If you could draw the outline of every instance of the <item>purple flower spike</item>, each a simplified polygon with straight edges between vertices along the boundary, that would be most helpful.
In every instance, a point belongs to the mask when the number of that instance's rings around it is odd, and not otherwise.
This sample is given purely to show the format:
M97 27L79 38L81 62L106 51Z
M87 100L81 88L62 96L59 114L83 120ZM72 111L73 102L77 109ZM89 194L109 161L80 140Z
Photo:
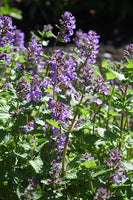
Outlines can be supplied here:
M6 16L0 15L0 46L3 47L7 44L9 43L12 48L13 46L15 31L16 27L12 25L12 20L11 18Z
M24 196L26 200L27 199L33 199L34 195L35 196L34 192L36 191L38 185L38 181L36 177L31 178L33 179L28 179L29 185L26 187L24 192L20 194L22 195L20 196Z
M24 47L24 38L25 36L23 32L22 32L18 29L16 29L15 32L14 41L14 45L17 46L17 50L23 49Z
M105 188L101 188L103 187L99 188L97 194L94 198L94 200L105 200L110 198L110 193L106 191L108 190Z
M51 98L48 102L49 106L47 107L51 110L52 114L52 118L56 120L57 121L61 121L63 122L68 119L71 113L71 111L68 105L67 104L59 103L52 99Z
M65 41L68 42L70 41L70 38L69 37L73 35L73 29L77 28L76 27L75 23L76 21L74 16L72 16L72 14L70 12L66 11L61 17L60 21L59 19L60 22L62 31L58 33L59 36L64 38Z
M74 41L76 45L81 52L82 55L87 57L88 59L88 63L93 64L95 64L96 60L96 56L98 52L99 44L98 46L99 40L99 36L95 33L97 32L90 30L87 35L87 33L83 33L82 30L80 30L76 32L76 38L75 36Z
M32 100L38 103L39 103L40 98L41 100L42 90L41 92L40 87L41 82L38 78L38 75L34 75L34 78L31 78L30 87L30 91L26 96L27 101L31 101Z

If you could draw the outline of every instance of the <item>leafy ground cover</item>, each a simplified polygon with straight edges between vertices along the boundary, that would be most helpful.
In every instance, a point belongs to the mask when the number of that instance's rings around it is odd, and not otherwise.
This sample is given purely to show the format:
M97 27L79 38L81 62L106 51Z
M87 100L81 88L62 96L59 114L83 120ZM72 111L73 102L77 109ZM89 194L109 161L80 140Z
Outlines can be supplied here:
M96 63L96 57L98 53L99 45L99 37L94 31L90 30L86 34L81 30L76 31L75 18L70 12L66 11L61 17L58 25L55 25L58 34L54 35L53 28L50 24L44 26L42 31L38 31L39 36L32 33L31 39L27 46L24 45L24 34L13 25L11 18L4 16L0 16L0 95L0 167L1 171L0 176L0 200L8 199L12 200L19 199L87 199L91 200L120 199L133 199L133 131L130 125L133 113L133 46L131 43L124 51L124 58L119 62L112 62L108 60L102 60L102 67L103 73L102 75ZM75 45L72 52L66 52L56 48L56 43L61 42L66 43L71 41L71 36ZM55 41L53 46L47 55L43 48L47 46L50 39Z

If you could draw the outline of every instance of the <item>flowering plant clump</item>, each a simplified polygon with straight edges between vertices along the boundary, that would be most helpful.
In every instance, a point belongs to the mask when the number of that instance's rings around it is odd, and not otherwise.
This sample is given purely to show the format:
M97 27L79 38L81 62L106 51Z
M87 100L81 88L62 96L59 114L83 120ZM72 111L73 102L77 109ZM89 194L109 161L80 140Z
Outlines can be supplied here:
M39 30L37 35L32 33L31 39L27 45L25 45L24 38L24 34L14 26L10 17L0 15L0 167L1 171L0 180L0 200L18 200L29 199L34 200L55 199L104 200L122 199L129 200L133 199L133 129L132 125L133 109L133 44L130 44L123 53L123 60L113 63L109 60L104 60L101 64L103 73L101 73L96 63L96 57L100 48L99 41L99 36L95 31L89 30L87 34L80 30L76 30L76 19L70 12L66 11L62 16L55 28L57 28L57 36L53 31L53 26L50 24L44 26L42 31ZM74 45L73 51L67 52L57 48L57 42L64 43L72 41ZM45 53L46 46L51 38L55 41L48 54Z

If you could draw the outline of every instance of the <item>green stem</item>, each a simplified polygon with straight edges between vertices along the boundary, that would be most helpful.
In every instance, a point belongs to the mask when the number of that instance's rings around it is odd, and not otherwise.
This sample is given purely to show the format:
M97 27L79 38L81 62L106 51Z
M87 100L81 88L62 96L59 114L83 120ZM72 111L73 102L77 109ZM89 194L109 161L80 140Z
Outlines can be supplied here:
M114 84L113 86L109 100L108 108L107 115L106 129L108 129L109 119L110 110L111 106L111 102L113 95L115 87Z
M125 91L124 96L123 105L121 117L120 131L120 138L122 141L123 135L123 125L124 117L125 107L126 97L128 85L128 82L127 82L125 87ZM119 152L121 150L121 146L122 144L120 140L119 148Z
M90 178L89 182L90 180L90 185L92 192L94 192L93 181L92 183L92 178Z
M36 114L37 119L39 117L40 109L40 105Z
M51 55L52 55L56 45L58 41L58 36L55 41L51 51Z
M66 138L66 139L63 151L62 166L62 174L63 176L66 172L65 167L65 160L67 147L69 139L68 135ZM71 124L68 130L68 133L71 133L72 131L73 126L76 118L79 112L79 107L83 99L84 95L82 93L82 95L77 108L74 116Z
M18 122L16 118L15 125L15 130L13 143L15 148L16 148L17 144L17 132L16 134L17 128L17 122ZM16 111L20 110L19 109L19 102L17 102Z

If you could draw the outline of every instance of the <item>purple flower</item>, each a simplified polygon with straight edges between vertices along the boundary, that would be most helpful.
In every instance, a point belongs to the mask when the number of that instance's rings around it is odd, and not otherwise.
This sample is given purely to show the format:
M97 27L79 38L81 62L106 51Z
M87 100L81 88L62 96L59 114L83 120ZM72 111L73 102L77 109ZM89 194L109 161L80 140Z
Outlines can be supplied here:
M118 172L117 174L113 176L113 179L116 185L120 185L121 183L120 177L122 180L126 180L127 179L125 175L124 176L124 172Z
M54 186L55 189L55 186L59 184L61 181L60 174L61 168L59 164L60 163L57 163L54 159L51 163L52 167L51 171L49 171L50 178L47 179L47 182L53 186Z
M27 94L28 94L29 90L29 84L28 84L26 79L22 77L17 83L17 85L15 89L19 100L21 101L25 99Z
M57 128L53 126L51 126L52 132L53 130L53 135L56 136L58 136L59 131L58 128Z
M5 60L8 65L10 61L9 55L10 57L10 54L4 53L0 53L0 60ZM5 68L6 68L6 67L5 66Z
M42 129L44 132L47 130L48 126L48 124L45 124Z
M16 27L12 25L12 20L11 18L6 16L0 15L0 46L3 47L7 44L9 43L12 48L14 40L14 38L13 40L15 33L15 31Z
M124 50L124 59L127 59L132 60L133 58L133 44L129 44L131 45L128 45L126 50Z
M61 25L61 32L58 33L58 36L63 37L63 38L66 42L70 41L70 38L69 37L73 35L73 29L77 28L76 27L75 23L76 21L74 16L72 16L72 14L70 12L66 11L62 16L61 14L61 19L59 20Z
M50 98L48 102L49 106L47 107L51 110L52 114L52 118L56 120L57 121L61 121L63 122L68 119L71 113L72 113L69 106L68 105L63 103L59 103L54 100Z
M94 78L93 89L94 87L93 91L94 95L96 92L96 94L100 94L104 93L105 95L109 95L109 91L110 87L108 84L108 82L105 82L103 78L101 76L97 76L97 77L95 80Z
M87 33L83 33L82 30L80 30L76 32L76 38L75 36L74 41L76 45L79 49L82 55L87 57L86 58L88 59L88 63L93 64L95 64L96 60L96 56L98 52L99 44L98 46L99 40L99 36L95 33L97 32L90 30L87 35Z
M62 135L60 135L60 139L58 143L57 150L57 152L58 154L62 152L62 147L64 147L66 139L66 136Z
M27 56L26 54L26 59L28 63L28 65L31 65L31 68L29 66L25 69L29 70L33 70L34 74L38 73L37 72L37 68L41 61L41 59L40 61L42 54L43 56L43 52L42 45L37 43L37 39L36 36L32 35L31 39L31 43L30 41L28 48L27 46L26 51ZM34 67L33 69L32 67L33 65Z
M103 187L99 188L97 194L94 198L94 200L105 200L110 198L110 193L106 191L108 190L105 188L101 188Z
M118 153L118 149L114 149L111 151L110 149L109 152L110 160L108 161L105 160L104 163L111 168L112 168L112 173L111 178L115 183L116 185L120 185L121 182L119 178L123 179L121 180L126 180L126 176L124 174L124 170L123 172L119 172L120 168L124 165L119 161L121 161L122 155L121 155L119 151Z
M31 178L33 179L28 179L29 184L25 189L24 193L21 193L21 196L23 196L27 199L33 199L34 195L35 196L34 192L36 191L38 185L38 181L36 177Z
M33 100L34 101L38 103L39 103L40 98L41 100L42 91L40 90L40 86L41 82L38 78L38 75L34 75L33 79L32 77L31 79L30 86L30 90L28 94L26 95L26 99L29 101Z
M53 54L52 58L49 62L48 60L48 65L50 66L50 70L49 74L52 78L52 81L54 85L56 82L56 86L57 86L64 90L64 89L68 88L72 88L72 80L76 79L75 78L75 74L77 74L73 71L75 70L74 63L70 55L69 58L66 58L66 56L64 52L60 50L55 50Z
M109 152L110 160L108 161L104 160L104 163L108 165L110 167L114 169L115 169L119 170L122 165L122 163L120 163L122 156L120 152L119 153L118 149L114 149L111 151L110 149Z
M87 151L84 155L83 153L82 156L84 158L79 159L82 161L86 161L87 159L87 161L92 160L94 160L94 157L91 157L91 153L87 153Z
M29 121L27 125L24 125L24 130L26 134L27 132L27 134L32 130L36 128L35 122L32 120L33 121Z
M43 33L46 37L52 37L52 32L53 26L50 24L46 25L44 25L43 30L42 34ZM48 36L47 34L48 32Z
M24 37L25 37L23 32L20 31L22 30L16 29L15 31L14 40L14 44L17 48L17 50L19 50L23 48L24 48Z

